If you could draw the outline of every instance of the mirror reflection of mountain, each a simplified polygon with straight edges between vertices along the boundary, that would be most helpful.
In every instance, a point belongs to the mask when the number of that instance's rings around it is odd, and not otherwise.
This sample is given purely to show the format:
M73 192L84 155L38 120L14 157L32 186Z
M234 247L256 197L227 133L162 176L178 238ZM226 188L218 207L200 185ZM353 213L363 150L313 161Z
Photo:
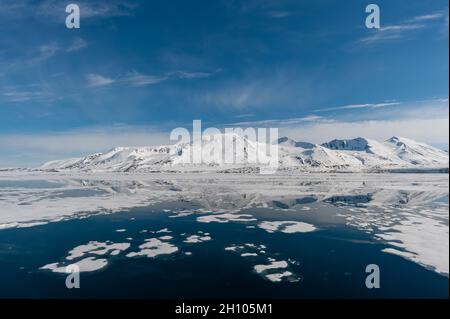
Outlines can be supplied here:
M345 174L324 175L318 174L278 175L257 175L219 174L143 175L139 176L131 175L86 174L77 178L63 174L44 175L40 174L23 175L18 178L2 174L0 181L0 201L1 205L0 228L26 227L73 218L130 210L140 207L157 207L173 217L195 218L199 222L218 223L245 223L249 227L264 229L271 232L289 232L302 226L304 222L317 229L342 226L353 228L371 235L374 240L384 242L388 247L385 252L399 255L443 274L448 274L448 176L441 174Z

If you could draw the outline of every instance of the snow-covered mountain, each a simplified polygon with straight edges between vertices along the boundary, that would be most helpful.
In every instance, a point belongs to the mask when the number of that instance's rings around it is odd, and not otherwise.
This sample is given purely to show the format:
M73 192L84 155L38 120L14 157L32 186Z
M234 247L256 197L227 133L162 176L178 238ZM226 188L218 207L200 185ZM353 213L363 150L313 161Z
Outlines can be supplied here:
M395 155L405 161L410 163L414 165L440 165L443 163L447 163L447 168L448 166L449 157L448 152L446 152L423 143L420 143L410 139L397 137L393 137L388 140L384 143L394 151Z
M387 162L391 162L396 165L404 166L406 161L406 165L412 165L432 167L446 165L448 166L449 157L447 152L441 150L423 143L420 143L410 139L399 137L393 137L382 143L372 140L360 137L352 140L334 140L328 143L321 144L322 146L339 151L344 151L362 159L367 158L369 161L375 158L383 163ZM366 153L372 155L368 158L361 155Z
M38 170L54 171L130 172L178 172L183 171L252 172L258 171L261 165L249 163L250 154L257 154L259 160L268 161L272 155L268 154L269 145L249 140L245 137L235 134L220 134L202 142L201 152L192 143L179 143L171 145L152 147L118 147L103 153L96 153L83 158L79 158L48 162L42 165ZM278 147L278 170L368 172L398 170L420 171L429 169L447 171L449 166L449 157L448 153L428 145L405 138L393 137L383 142L379 142L361 137L348 140L334 140L320 145L306 142L299 142L287 137L282 137L276 143ZM234 147L225 148L222 152L214 153L227 138L233 140ZM196 151L202 153L202 163L194 164L189 160ZM233 164L229 164L231 157Z

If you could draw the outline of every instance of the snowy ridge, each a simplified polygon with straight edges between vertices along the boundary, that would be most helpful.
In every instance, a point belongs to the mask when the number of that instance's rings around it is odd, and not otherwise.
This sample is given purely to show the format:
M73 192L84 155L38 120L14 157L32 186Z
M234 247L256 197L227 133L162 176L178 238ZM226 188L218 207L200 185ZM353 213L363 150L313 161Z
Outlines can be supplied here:
M248 163L249 151L254 151L258 154L258 158L268 159L271 155L266 153L270 145L249 140L245 137L235 134L230 135L222 134L202 141L202 164L192 164L187 160L195 150L194 146L188 143L168 145L153 147L117 147L106 152L93 154L86 157L47 162L37 169L45 171L79 171L104 172L255 172L261 167L257 164ZM407 138L393 137L383 142L373 140L360 137L355 139L343 140L336 139L322 145L305 142L299 142L287 137L283 137L277 140L279 169L284 171L347 172L375 172L395 170L425 171L430 170L448 171L449 156L446 152L426 144L417 142ZM223 156L213 156L211 151L220 146L217 138L224 140L229 137L233 140L235 147L231 148L225 148ZM234 159L234 164L229 164L223 160L227 156Z

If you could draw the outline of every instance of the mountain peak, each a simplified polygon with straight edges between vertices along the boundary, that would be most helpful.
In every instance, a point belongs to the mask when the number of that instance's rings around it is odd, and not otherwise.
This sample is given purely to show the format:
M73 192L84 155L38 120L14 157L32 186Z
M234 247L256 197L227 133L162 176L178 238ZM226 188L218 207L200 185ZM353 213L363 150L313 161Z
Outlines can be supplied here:
M288 137L284 136L285 137L282 137L277 140L277 144L278 144L293 145L291 146L295 145L296 141Z
M386 140L386 142L395 143L399 143L397 142L401 141L406 139L398 136L392 136L392 137Z
M395 144L398 146L402 146L409 145L409 146L416 145L426 145L426 144L418 142L412 139L406 138L404 137L394 136L389 139L385 141L388 143Z
M350 139L335 139L327 143L323 143L322 146L333 150L343 150L362 151L366 151L369 147L370 142L368 139L361 137L356 137L358 138Z
M306 142L298 142L288 137L282 137L278 139L277 144L287 146L300 148L309 149L314 148L316 145L312 143Z

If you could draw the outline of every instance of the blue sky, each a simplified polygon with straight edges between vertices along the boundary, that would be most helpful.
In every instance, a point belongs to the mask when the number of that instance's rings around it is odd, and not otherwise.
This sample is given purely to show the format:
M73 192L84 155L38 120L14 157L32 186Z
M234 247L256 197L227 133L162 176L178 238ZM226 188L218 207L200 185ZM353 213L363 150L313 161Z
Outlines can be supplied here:
M281 132L300 140L323 142L331 138L366 136L380 140L395 135L406 136L448 149L448 0L376 1L381 10L381 30L370 30L365 27L365 6L371 2L356 0L279 0L129 1L103 0L75 1L81 8L81 29L69 30L64 25L66 1L0 0L0 166L34 165L49 159L83 155L121 145L151 145L168 142L168 131L178 126L190 127L193 119L202 119L204 126L246 125L279 127Z

